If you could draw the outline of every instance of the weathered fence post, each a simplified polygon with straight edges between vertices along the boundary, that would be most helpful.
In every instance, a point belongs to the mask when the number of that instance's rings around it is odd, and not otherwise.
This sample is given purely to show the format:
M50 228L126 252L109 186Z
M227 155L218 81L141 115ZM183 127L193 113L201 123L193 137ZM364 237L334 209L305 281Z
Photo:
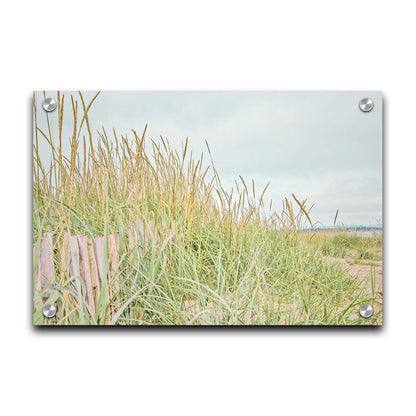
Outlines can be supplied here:
M88 239L87 243L88 245L88 255L90 260L91 270L91 278L92 286L95 297L94 297L96 305L98 302L101 287L99 278L98 273L98 269L96 256L95 256L93 243L91 239Z
M90 270L87 240L85 236L79 236L77 237L79 249L80 265L80 274L85 284L86 288L86 300L92 314L95 314L95 305L92 284Z
M53 242L51 233L46 233L42 239L39 247L39 251L37 254L37 248L35 245L34 250L35 257L34 260L35 262L38 257L37 269L37 273L35 281L35 287L36 291L41 291L44 286L50 284L54 283L55 277L53 259Z

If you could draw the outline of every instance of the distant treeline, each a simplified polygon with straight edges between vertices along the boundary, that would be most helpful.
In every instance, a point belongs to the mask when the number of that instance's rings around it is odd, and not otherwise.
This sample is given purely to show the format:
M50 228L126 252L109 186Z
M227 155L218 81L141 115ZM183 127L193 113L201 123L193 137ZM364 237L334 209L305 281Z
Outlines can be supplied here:
M314 232L321 231L382 231L383 227L381 226L349 226L345 227L322 227L306 228L299 231L316 231Z

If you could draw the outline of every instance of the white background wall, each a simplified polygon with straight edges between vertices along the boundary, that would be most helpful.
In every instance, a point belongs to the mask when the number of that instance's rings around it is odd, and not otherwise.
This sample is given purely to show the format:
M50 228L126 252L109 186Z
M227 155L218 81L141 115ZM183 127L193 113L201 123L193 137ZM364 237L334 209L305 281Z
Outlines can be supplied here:
M35 2L8 2L2 5L0 32L2 43L2 65L0 110L1 124L2 236L0 240L2 256L0 374L2 385L1 414L59 415L172 414L184 415L243 414L373 415L410 414L414 411L415 337L415 251L414 188L416 67L414 57L415 24L411 1L322 1L264 2L222 1L126 2L73 1L65 3L39 0ZM51 89L371 89L385 91L385 327L378 330L319 329L219 330L75 330L41 331L31 327L31 89Z

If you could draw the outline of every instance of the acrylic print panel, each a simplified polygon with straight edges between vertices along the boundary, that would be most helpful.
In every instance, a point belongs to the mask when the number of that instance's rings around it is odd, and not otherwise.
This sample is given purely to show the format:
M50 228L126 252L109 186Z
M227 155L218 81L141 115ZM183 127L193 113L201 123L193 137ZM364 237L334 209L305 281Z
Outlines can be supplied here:
M151 92L48 92L34 92L33 103L33 319L35 325L216 325L265 325L382 325L382 93L372 91L338 92L221 91Z

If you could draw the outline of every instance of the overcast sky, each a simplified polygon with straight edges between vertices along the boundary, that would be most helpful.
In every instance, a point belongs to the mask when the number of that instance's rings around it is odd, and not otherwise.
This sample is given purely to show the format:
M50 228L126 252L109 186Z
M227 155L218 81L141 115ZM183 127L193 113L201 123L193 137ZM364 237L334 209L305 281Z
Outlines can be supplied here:
M205 138L209 143L216 167L226 187L230 187L239 174L249 181L253 178L259 191L271 180L271 184L265 198L267 202L272 199L275 207L280 211L281 199L294 193L300 199L307 199L309 204L315 204L312 213L312 220L327 226L332 225L335 214L339 208L338 222L347 225L381 225L382 211L382 94L378 92L253 92L217 92L211 91L173 92L101 92L88 113L91 127L97 137L96 131L104 127L109 133L114 127L118 133L130 133L133 128L139 133L148 125L146 137L156 139L161 135L169 140L171 146L180 149L185 138L189 136L189 145L195 154L206 153ZM69 93L65 92L66 97L63 136L67 142L72 133ZM375 103L374 109L368 113L361 112L357 104L362 97L371 97ZM39 126L46 129L41 103L43 94L37 94ZM53 133L57 138L57 111L49 114ZM45 145L41 149L43 161L50 157ZM88 103L96 92L84 92L84 98ZM56 93L48 92L47 95L56 97Z

